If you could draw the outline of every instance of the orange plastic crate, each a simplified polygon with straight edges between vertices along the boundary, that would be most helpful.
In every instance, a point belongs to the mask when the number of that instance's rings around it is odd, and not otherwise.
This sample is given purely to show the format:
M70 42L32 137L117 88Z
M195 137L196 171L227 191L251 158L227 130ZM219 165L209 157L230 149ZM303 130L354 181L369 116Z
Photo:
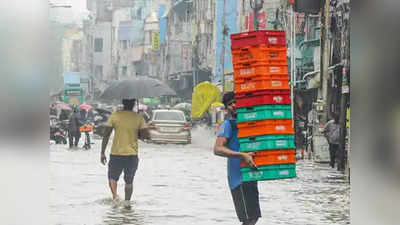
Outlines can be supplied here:
M87 125L79 127L80 132L89 132L93 131L93 126L91 125Z
M276 134L294 134L293 124L293 120L289 119L279 119L275 120L265 120L248 122L240 123L237 124L238 130L238 136L239 138L265 135Z
M286 46L286 43L285 32L280 30L258 30L256 31L252 31L239 33L235 34L231 34L231 49L235 49L242 48L246 46L252 46L261 44L265 44L269 46Z
M287 57L286 53L287 51L287 47L285 46L280 47L278 46L274 46L270 47L265 45L260 45L258 46L252 46L234 50L232 50L232 61L234 65L240 63L247 63L257 61L264 61L268 62L273 63L276 61L286 61L287 63Z
M281 164L287 164L296 163L296 158L294 149L290 150L269 150L257 151L253 157L253 160L257 167L260 166L268 165ZM241 163L241 167L248 167L246 163L243 160Z
M234 92L237 93L241 93L259 91L268 89L271 90L281 90L290 89L289 82L289 77L286 75L264 75L266 76L258 77L254 77L242 79L235 79L234 84Z
M288 65L286 61L277 61L274 63L269 63L260 61L260 62L256 61L256 62L243 63L235 64L234 67L234 79L246 78L251 77L269 75L273 75L284 74L288 76Z

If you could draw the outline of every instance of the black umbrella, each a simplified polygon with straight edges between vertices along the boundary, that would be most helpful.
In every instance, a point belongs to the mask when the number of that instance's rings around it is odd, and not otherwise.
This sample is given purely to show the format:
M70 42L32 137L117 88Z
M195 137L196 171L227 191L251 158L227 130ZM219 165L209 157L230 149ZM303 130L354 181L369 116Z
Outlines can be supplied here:
M107 88L105 89L100 98L104 100L111 100L132 99L137 99L147 97L172 96L176 95L176 92L167 85L158 80L150 78L138 78L134 79L126 80L116 82L112 84Z

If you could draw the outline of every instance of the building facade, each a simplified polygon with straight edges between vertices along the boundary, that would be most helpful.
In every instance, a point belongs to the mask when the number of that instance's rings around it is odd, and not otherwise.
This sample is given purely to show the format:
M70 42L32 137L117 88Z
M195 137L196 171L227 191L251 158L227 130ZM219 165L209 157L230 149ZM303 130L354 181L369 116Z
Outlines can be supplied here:
M162 71L164 78L172 88L176 90L178 94L184 98L190 98L193 86L193 40L193 3L189 1L176 1L166 13L165 15L167 22L166 33L166 37L161 54L162 58Z

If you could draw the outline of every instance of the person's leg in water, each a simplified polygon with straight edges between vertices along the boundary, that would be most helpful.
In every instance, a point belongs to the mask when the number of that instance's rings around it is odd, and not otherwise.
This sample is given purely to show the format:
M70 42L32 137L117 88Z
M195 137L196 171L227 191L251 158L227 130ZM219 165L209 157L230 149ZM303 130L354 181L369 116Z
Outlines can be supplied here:
M75 135L75 139L74 146L77 147L80 139L81 135L80 131L77 131Z
M241 221L243 225L253 225L257 222L259 217L261 217L261 214L259 202L259 195L257 182L252 181L250 182L244 182L236 188L231 190L232 197L234 204L236 213L238 217L239 221Z
M130 209L131 208L130 201L132 196L133 190L133 181L138 165L138 158L137 156L133 156L127 159L127 164L125 168L124 169L125 192L125 197L124 206L126 209Z
M87 145L88 150L91 146L89 145L91 144L90 141L90 136L88 131L85 131L86 138L85 136L86 140L85 138L85 145Z
M251 219L243 222L242 225L255 225L257 222L259 218L254 218L256 219Z
M72 133L73 132L68 131L68 136L69 144L69 148L72 149L73 145L74 137Z
M334 168L335 162L335 150L333 144L329 144L330 160L330 165L333 169Z
M117 183L118 181L111 179L109 179L109 185L112 195L113 203L117 203L119 200L117 193Z
M119 198L117 192L117 183L122 172L123 168L123 161L120 157L116 156L110 155L110 159L108 165L108 173L109 185L112 195L113 202L113 206L115 207L119 205Z

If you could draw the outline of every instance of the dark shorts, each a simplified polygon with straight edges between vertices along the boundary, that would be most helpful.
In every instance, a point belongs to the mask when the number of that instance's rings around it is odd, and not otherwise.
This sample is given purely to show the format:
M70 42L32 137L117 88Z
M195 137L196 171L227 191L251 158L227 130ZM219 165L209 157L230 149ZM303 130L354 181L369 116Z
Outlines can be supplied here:
M123 170L124 172L124 180L126 184L132 184L138 165L138 161L139 161L137 156L128 156L110 155L110 159L108 165L108 176L109 180L113 180L118 181Z
M237 216L241 223L242 222L258 219L261 215L259 201L259 195L257 183L255 180L250 182L244 182L240 185L231 191L232 196Z

